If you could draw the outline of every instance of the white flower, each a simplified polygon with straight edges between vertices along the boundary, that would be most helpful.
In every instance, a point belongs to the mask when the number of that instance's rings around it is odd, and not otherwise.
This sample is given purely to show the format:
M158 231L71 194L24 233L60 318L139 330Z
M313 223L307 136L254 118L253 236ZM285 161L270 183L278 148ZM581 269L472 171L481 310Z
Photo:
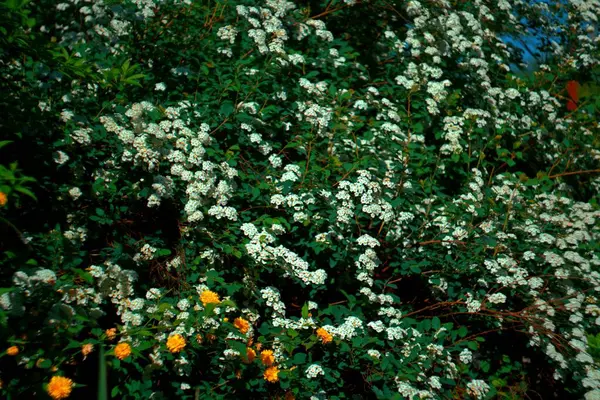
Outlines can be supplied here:
M76 200L82 195L82 191L77 187L72 187L74 188L69 189L68 194L75 200Z
M57 152L54 157L54 161L58 164L61 165L65 163L70 159L68 155L65 153L61 151L57 151Z
M488 301L493 304L500 304L505 303L506 299L506 297L504 294L500 293L495 293L495 294L488 296Z
M320 365L316 364L311 364L306 370L306 374L307 378L311 379L316 377L319 375L324 375L324 371Z

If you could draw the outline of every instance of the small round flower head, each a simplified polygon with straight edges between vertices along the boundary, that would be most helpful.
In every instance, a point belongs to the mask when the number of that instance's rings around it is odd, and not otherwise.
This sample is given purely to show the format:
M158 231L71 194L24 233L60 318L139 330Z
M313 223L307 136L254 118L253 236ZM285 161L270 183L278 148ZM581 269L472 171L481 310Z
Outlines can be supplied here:
M200 299L204 306L208 304L219 304L220 300L218 294L209 290L206 290L201 293L200 298Z
M118 359L122 360L128 357L131 353L131 347L128 343L122 342L117 345L114 350L115 354L115 355Z
M235 319L233 324L236 328L240 329L239 330L242 334L246 334L248 332L249 328L249 322L246 320L240 317L239 317Z
M174 334L169 337L166 344L168 349L171 353L178 353L184 349L186 345L186 342L184 338L179 334Z
M253 349L249 347L248 347L246 351L246 356L244 360L243 359L244 363L250 364L251 363L255 360L256 356L256 351Z
M116 328L110 328L105 331L105 335L106 334L108 340L114 340L116 336L117 332Z
M272 350L263 350L260 355L261 361L265 366L270 366L274 364L275 360L274 355Z
M327 344L331 342L333 339L332 335L325 329L323 328L319 328L316 332L317 337L324 343L322 344Z
M93 350L93 344L88 343L83 345L81 350L83 357L84 355L84 360Z
M7 355L11 356L15 356L19 354L19 350L18 346L12 346L7 349Z
M264 379L272 383L276 382L279 380L278 376L279 370L276 366L272 366L268 368L267 368L264 373Z
M65 399L71 394L73 382L71 379L65 377L59 376L55 376L51 378L51 379L47 387L47 391L50 396L51 397L56 400Z
M4 192L0 192L0 206L3 206L7 203L8 199L7 195Z

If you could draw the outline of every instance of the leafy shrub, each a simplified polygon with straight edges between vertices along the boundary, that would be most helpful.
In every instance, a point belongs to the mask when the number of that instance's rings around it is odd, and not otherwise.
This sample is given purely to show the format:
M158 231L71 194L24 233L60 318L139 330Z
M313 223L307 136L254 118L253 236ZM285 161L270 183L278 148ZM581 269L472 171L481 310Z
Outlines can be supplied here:
M109 392L114 398L313 398L523 398L529 395L598 398L599 270L598 148L599 60L595 2L443 1L339 1L295 3L283 0L221 2L109 0L94 2L4 3L2 85L15 99L8 107L7 132L20 135L13 158L38 182L38 202L0 212L27 232L14 239L2 239L2 334L9 349L0 361L3 394L19 398L50 395L55 398ZM533 33L545 62L532 73L517 70L524 57L515 42Z

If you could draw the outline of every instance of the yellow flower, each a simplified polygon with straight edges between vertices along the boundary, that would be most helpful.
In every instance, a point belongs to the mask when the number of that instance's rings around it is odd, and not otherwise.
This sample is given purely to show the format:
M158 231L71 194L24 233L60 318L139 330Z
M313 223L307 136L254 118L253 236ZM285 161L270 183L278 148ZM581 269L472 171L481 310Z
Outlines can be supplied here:
M55 376L51 378L51 379L47 387L47 391L52 398L56 400L63 399L67 398L71 394L73 382L71 379L65 377L59 376Z
M233 324L236 328L240 329L239 330L242 334L246 334L248 332L249 328L249 322L246 320L240 317L239 317L235 319Z
M268 368L267 368L264 373L264 379L268 381L269 382L273 383L278 381L278 376L279 370L276 366L272 366Z
M115 354L115 355L118 359L122 360L128 357L131 353L131 347L128 343L122 342L117 345L114 350Z
M229 322L229 318L225 317L227 318L223 318L223 322Z
M244 363L250 364L251 363L255 360L256 356L256 353L254 349L248 347L246 351L246 358L244 359Z
M270 366L274 363L275 359L272 350L263 350L261 353L261 361L264 365L269 366Z
M319 328L318 330L317 328L316 334L321 340L323 343L324 344L330 343L333 339L332 335L325 329L323 328Z
M105 331L105 333L107 336L108 340L112 340L115 339L117 331L116 328L110 328Z
M7 349L7 354L10 356L15 356L19 354L19 348L16 346L12 346Z
M4 206L7 202L8 199L6 194L2 192L0 192L0 206Z
M201 293L200 298L200 299L204 306L205 306L212 303L216 304L220 303L220 300L218 294L209 290L206 290Z
M82 345L81 352L82 350L82 355L84 356L84 360L93 350L93 344L88 344L90 343Z
M171 353L177 353L184 349L186 345L186 341L185 340L181 335L177 334L173 335L171 335L167 340L166 344L168 349Z

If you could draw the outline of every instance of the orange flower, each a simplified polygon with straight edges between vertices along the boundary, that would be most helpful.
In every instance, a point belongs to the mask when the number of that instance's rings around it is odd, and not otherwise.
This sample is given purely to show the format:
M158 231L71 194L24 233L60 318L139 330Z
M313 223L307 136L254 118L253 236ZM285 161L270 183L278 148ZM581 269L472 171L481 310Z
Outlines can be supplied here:
M9 356L15 356L19 354L19 348L16 346L12 346L8 348L7 351L6 351Z
M174 334L169 337L166 344L168 349L171 353L177 353L181 351L185 348L186 344L186 342L184 338L179 334Z
M84 344L81 349L84 360L93 350L93 344L87 343L89 344Z
M206 290L201 293L200 298L200 299L204 306L208 304L219 304L220 300L218 294L209 290Z
M115 355L118 359L122 360L128 357L131 353L131 346L127 343L123 342L118 344L115 348L114 353L115 351Z
M252 363L255 359L256 357L256 353L254 349L248 347L246 351L246 357L244 360L244 362L248 364Z
M198 344L202 344L203 340L203 339L202 335L198 334L196 336L196 340Z
M333 339L332 335L325 329L323 328L319 328L316 332L317 337L321 339L322 343L325 344L330 343Z
M8 200L7 196L4 192L0 192L0 206L4 206L7 202Z
M235 327L239 329L239 330L242 334L246 334L248 331L250 326L248 321L240 317L239 317L235 319L233 324Z
M263 364L267 366L271 366L275 361L274 355L272 350L263 350L260 357Z
M257 351L260 351L261 347L262 349L262 344L260 343L256 343L256 344L255 346Z
M276 366L272 366L268 368L267 368L264 373L264 379L268 381L269 382L273 383L278 381L278 376L279 370Z
M293 393L291 392L286 392L285 397L284 395L284 400L294 400L296 399Z
M105 333L107 336L108 340L112 340L115 339L117 332L116 328L110 328L105 331Z
M51 379L47 387L47 390L49 394L53 399L58 400L67 398L71 394L73 382L71 379L65 377L59 376L55 376L51 378Z

